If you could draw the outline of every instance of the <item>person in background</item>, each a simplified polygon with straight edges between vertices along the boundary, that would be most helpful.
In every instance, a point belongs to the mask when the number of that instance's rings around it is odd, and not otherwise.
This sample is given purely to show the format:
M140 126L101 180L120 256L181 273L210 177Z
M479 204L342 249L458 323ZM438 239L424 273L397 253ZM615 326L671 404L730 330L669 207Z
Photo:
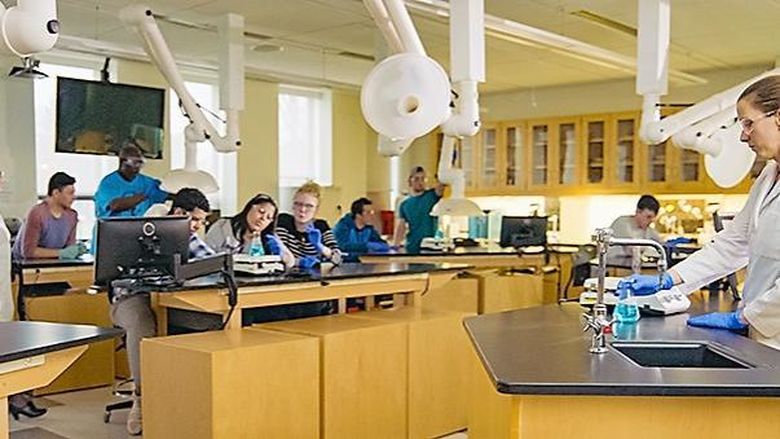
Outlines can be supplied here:
M210 247L219 252L252 254L259 255L280 255L286 267L290 268L295 265L295 258L276 234L276 227L278 210L275 201L268 195L260 193L255 196L247 202L241 212L230 218L221 218L211 226L205 238Z
M390 248L387 242L381 237L372 224L375 218L371 200L367 198L363 197L356 200L351 204L350 213L344 215L335 226L333 231L340 249L351 254L387 252Z
M394 246L401 246L405 237L405 245L407 252L414 253L419 252L423 238L436 236L437 218L431 216L430 213L434 206L442 197L445 187L440 183L433 188L426 189L427 174L422 166L415 166L410 173L408 181L410 189L410 194L400 205L396 228L394 235Z
M116 288L109 291L110 311L112 323L125 331L128 361L135 386L133 406L128 414L127 423L127 431L132 435L140 435L142 431L141 400L141 378L140 345L142 339L146 337L152 337L156 335L156 319L151 307L150 294L145 291L136 291L126 288ZM189 259L194 260L216 254L197 234L205 223L210 210L208 199L199 190L191 188L183 188L175 195L169 215L184 215L188 217L190 226Z
M160 188L160 181L140 173L146 162L139 148L133 144L127 144L119 151L119 169L109 174L102 179L94 196L96 218L117 217L142 217L153 204L163 202L171 195Z
M28 212L26 220L20 230L14 245L12 255L16 260L27 259L56 258L66 260L75 259L88 251L83 244L76 242L76 234L78 218L77 212L71 208L75 195L75 178L63 172L57 172L49 179L47 197Z
M713 281L747 266L747 273L740 302L736 310L727 312L716 312L690 317L687 322L691 326L741 331L748 330L750 338L780 351L780 244L777 229L780 216L780 165L780 75L766 76L748 86L737 99L737 121L741 129L740 140L745 143L760 157L769 160L751 188L745 207L714 237L713 241L672 268L660 278L656 275L633 275L619 282L618 288L630 289L635 295L646 295L678 285L683 292L690 293Z
M656 198L651 195L645 195L641 196L637 204L635 213L632 215L621 216L614 220L610 227L615 238L649 239L663 244L664 242L659 234L651 225L655 220L660 209L660 204ZM630 264L633 256L633 247L623 246L612 246L608 251L607 256L609 263L623 263ZM653 255L658 255L653 248L642 247L642 251L648 252L652 252Z
M296 191L293 198L293 214L283 213L279 215L276 230L279 237L296 258L296 265L306 269L326 260L335 264L341 263L342 255L337 242L327 222L322 219L315 219L320 203L320 186L313 182L307 182Z

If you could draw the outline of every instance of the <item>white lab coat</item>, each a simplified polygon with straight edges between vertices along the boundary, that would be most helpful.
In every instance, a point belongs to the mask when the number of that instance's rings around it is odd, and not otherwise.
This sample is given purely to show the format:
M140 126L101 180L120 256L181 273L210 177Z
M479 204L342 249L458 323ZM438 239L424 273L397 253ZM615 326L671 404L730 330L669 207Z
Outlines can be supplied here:
M747 274L740 304L746 319L750 324L751 337L780 351L780 196L780 182L774 184L780 168L776 162L769 161L751 189L747 202L741 211L715 237L713 241L674 268L684 281L680 288L687 293L697 290L709 283L746 266Z
M5 225L2 215L0 215L0 321L5 322L12 320L14 312L14 307L11 288L11 257L10 234Z

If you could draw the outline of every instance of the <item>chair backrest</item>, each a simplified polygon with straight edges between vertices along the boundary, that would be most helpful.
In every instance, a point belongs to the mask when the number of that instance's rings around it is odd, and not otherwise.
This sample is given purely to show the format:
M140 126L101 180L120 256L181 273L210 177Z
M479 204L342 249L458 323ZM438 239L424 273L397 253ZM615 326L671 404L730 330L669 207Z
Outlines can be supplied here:
M714 228L716 232L723 230L725 223L734 219L735 215L734 213L722 213L719 211L714 211L713 216Z

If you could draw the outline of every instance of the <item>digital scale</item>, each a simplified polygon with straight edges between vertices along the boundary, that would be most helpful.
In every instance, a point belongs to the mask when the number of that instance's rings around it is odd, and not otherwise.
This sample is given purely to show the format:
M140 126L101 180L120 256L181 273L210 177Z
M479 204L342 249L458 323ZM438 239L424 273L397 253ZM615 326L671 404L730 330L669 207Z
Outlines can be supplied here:
M235 254L233 257L233 270L236 272L244 273L256 276L272 275L281 273L285 271L285 267L280 256L276 255L252 256L244 254Z
M645 296L635 296L634 300L640 312L646 315L664 316L683 312L687 311L691 304L686 294L685 294L677 287L670 288L672 289L660 291L654 294ZM590 308L597 303L597 278L589 278L584 283L585 291L580 294L579 301L581 306ZM605 290L603 298L603 303L609 308L613 307L618 303L619 297L616 293L618 282L623 278L615 277L605 277Z

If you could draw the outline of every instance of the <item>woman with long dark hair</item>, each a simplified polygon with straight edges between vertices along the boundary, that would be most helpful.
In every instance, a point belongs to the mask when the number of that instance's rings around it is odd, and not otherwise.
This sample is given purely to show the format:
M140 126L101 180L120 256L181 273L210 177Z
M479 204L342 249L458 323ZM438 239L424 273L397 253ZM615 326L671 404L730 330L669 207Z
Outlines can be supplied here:
M210 247L219 252L254 254L280 255L286 267L292 267L295 263L295 258L275 233L278 211L276 203L268 194L259 193L247 202L241 212L231 218L223 218L214 223L209 230L205 238Z

